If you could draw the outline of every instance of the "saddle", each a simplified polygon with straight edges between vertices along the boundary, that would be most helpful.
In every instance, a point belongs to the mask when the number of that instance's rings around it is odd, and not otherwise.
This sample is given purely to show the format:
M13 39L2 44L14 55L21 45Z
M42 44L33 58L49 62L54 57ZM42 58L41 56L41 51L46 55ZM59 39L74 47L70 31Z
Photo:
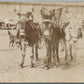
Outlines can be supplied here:
M38 31L34 25L32 24L34 23L30 24L30 22L26 21L25 26L25 35L26 33L25 37L26 35L26 39L31 47L33 45L39 41Z

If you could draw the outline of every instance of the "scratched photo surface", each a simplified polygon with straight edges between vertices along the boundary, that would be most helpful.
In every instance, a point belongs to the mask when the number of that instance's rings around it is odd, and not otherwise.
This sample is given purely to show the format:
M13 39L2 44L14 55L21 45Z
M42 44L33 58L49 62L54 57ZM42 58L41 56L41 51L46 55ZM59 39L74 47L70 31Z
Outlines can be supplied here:
M65 82L84 82L84 44L83 46L84 40L84 2L51 2L45 1L47 2L42 2L38 1L40 2L0 2L0 82L3 83L3 82L10 83L33 83L38 82L42 83L47 82L52 83Z

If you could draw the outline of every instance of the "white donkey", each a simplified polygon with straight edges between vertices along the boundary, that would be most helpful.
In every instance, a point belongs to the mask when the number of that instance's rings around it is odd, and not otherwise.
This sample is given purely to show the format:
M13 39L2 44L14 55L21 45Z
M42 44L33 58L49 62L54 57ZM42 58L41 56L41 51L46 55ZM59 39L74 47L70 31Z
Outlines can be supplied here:
M76 28L72 26L71 27L67 27L65 31L66 36L65 37L66 46L65 49L66 47L65 51L66 49L65 53L66 55L65 56L66 64L68 64L68 62L73 60L77 55L77 44L79 39L82 38L82 31L80 27Z

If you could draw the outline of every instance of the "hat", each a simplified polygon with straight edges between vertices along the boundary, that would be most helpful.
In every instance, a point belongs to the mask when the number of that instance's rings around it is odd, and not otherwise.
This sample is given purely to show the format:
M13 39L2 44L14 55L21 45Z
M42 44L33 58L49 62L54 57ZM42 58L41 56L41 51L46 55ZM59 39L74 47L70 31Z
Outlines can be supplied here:
M52 23L52 21L48 19L46 19L41 22L43 23Z
M41 22L45 24L46 25L50 25L48 24L52 23L52 21L48 19L44 20Z

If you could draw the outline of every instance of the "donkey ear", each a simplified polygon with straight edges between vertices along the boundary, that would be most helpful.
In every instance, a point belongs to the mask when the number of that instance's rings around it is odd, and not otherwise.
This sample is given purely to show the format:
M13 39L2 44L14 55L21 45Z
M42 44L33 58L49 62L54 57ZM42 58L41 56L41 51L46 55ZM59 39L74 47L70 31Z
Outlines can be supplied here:
M62 27L63 30L65 30L70 23L71 22L66 22L68 23L65 23Z

